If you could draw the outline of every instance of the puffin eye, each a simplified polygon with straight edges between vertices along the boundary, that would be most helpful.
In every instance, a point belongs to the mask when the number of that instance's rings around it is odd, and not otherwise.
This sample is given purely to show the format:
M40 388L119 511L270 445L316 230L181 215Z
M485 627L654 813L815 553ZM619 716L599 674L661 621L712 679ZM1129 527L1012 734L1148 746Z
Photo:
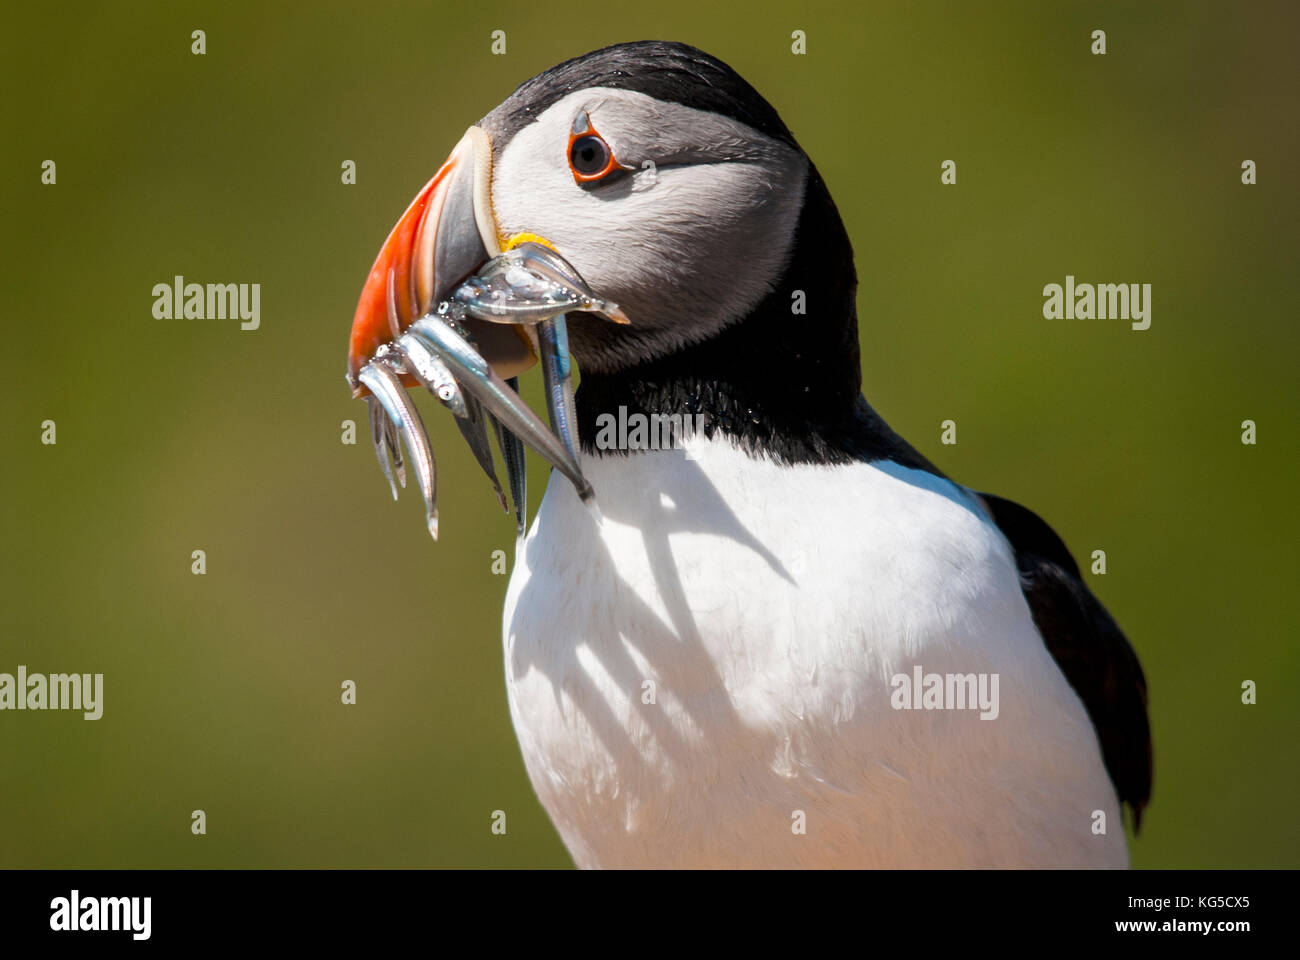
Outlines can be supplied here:
M582 176L593 177L598 175L608 167L612 155L607 145L601 138L592 135L585 135L574 140L570 148L570 162L574 172Z
M569 138L569 164L575 180L580 185L594 184L603 180L612 173L625 169L615 158L610 146L591 124L586 111L581 111L575 119Z

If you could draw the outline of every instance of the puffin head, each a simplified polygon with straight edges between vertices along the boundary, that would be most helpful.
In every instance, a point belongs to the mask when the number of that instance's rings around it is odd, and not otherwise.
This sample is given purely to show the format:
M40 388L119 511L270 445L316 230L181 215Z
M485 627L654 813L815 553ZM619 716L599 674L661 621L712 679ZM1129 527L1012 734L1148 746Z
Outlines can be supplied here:
M712 337L726 325L744 318L771 292L788 262L805 193L809 163L772 107L729 67L697 50L677 44L641 43L611 47L564 63L524 84L479 124L494 145L492 199L497 228L503 236L540 235L572 263L595 291L621 305L632 323L618 329L587 315L570 318L571 348L583 373L610 373Z
M835 310L852 312L852 253L837 214L814 168L772 106L728 65L685 44L649 41L615 45L566 61L529 80L470 129L393 229L373 267L355 314L349 368L352 375L392 333L384 301L390 266L396 270L399 321L404 328L492 256L526 239L552 246L575 267L593 291L621 305L631 324L616 327L590 315L569 315L570 345L582 374L608 373L673 354L753 315L774 293L781 294L777 309L789 323L807 326L806 316L791 315L791 297L797 287L815 304L828 285L849 290L831 289ZM480 351L504 377L530 366L535 350L524 330L477 325ZM792 269L798 243L817 248L808 271Z
M851 415L860 382L851 248L837 211L815 168L771 105L730 67L697 49L679 43L641 42L611 46L559 64L521 85L511 96L471 127L395 225L370 271L353 320L348 373L356 396L367 392L357 375L373 357L490 260L522 243L540 244L557 252L597 296L621 306L626 325L590 312L568 314L568 349L581 374L577 419L589 422L595 406L621 403L653 413L705 412L713 429L774 429L797 436ZM482 359L502 380L516 376L536 361L540 347L534 330L470 318L464 323Z

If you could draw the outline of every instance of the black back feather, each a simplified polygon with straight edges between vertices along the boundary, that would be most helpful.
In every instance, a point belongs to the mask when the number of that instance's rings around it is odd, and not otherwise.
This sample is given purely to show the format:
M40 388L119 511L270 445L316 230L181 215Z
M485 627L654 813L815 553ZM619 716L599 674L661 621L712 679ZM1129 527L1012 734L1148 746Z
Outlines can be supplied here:
M1060 537L1036 514L1015 502L987 494L981 494L996 522L1015 550L1021 585L1035 623L1050 653L1084 704L1096 730L1107 770L1121 802L1130 805L1136 833L1152 790L1153 762L1148 713L1146 681L1137 656L1113 618L1082 581L1079 569Z

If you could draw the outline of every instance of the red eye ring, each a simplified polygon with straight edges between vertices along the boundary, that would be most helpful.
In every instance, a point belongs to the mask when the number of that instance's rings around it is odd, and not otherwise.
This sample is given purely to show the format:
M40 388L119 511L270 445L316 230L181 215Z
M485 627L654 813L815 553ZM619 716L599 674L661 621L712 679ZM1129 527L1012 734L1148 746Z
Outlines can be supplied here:
M568 162L575 181L580 185L598 182L617 170L625 169L615 158L612 148L591 124L586 111L581 111L575 119L569 138L568 149Z

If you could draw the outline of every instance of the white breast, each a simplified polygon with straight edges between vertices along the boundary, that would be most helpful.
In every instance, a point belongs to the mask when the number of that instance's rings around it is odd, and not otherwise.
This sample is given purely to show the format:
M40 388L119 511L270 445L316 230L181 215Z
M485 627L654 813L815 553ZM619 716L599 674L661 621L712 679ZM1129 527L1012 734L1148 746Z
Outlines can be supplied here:
M1127 857L1117 802L1090 721L1034 628L1007 542L964 490L927 474L892 465L782 466L748 457L726 442L694 438L687 449L584 460L605 520L598 524L561 477L550 483L531 531L519 550L503 616L510 709L533 785L579 866L1125 866ZM890 679L917 666L934 673L998 674L999 716L985 721L972 710L896 710Z

